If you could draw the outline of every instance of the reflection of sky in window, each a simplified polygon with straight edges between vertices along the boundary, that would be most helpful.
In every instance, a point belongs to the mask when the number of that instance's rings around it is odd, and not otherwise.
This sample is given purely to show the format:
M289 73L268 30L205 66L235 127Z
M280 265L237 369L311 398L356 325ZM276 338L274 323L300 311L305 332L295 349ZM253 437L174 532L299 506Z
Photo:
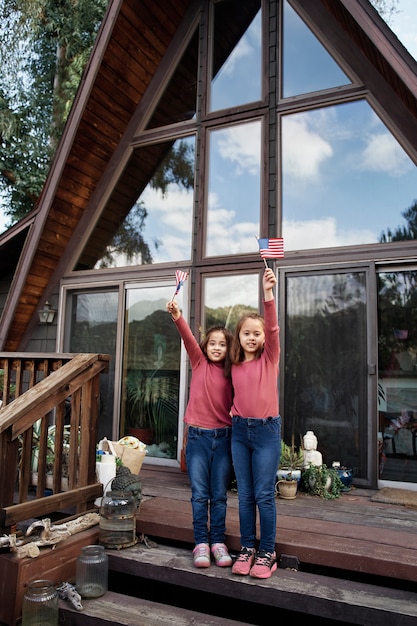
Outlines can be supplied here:
M166 303L172 298L175 291L175 271L173 275L172 285L155 286L147 288L129 288L126 295L126 306L128 313L128 321L141 321L153 313L158 310L166 311Z
M210 135L210 142L207 226L207 239L206 252L207 256L244 253L257 250L255 235L259 235L260 191L261 123L257 121L244 124L231 126L224 129L212 131Z
M401 214L417 199L417 169L401 147L387 130L366 102L362 101L283 117L282 122L283 150L283 234L286 250L302 249L373 243L378 242L383 231L406 223Z
M118 309L118 292L101 292L97 293L76 294L74 299L76 308L75 313L75 323L88 322L92 325L111 322L116 322Z
M170 183L165 194L148 185L141 197L148 211L142 233L151 250L153 263L160 263L191 258L191 234L194 196L193 189L187 190L174 183ZM189 143L194 149L195 137L188 137L177 141ZM154 243L158 241L158 248Z
M283 97L288 97L334 87L351 83L348 78L325 49L292 8L285 1L284 6L283 53Z
M262 44L261 11L259 11L248 28L211 83L211 111L218 110L235 106L240 104L259 100L261 96L261 50Z
M214 309L218 307L232 307L236 305L243 305L257 309L259 300L259 274L247 274L241 275L213 277L204 279L204 306Z

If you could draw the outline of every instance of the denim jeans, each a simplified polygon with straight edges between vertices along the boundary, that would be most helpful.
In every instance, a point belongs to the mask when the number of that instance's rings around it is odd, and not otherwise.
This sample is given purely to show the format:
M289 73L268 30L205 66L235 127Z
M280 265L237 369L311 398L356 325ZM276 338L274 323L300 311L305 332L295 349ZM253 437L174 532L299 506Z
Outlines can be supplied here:
M237 484L241 541L242 546L254 548L256 540L256 506L259 511L260 533L259 550L273 552L275 548L276 528L277 515L276 511L275 490L276 475L279 463L281 448L281 417L259 418L244 418L237 416L232 416L232 455Z
M231 474L231 428L205 429L190 426L188 430L188 437L186 447L186 462L191 485L191 497L195 543L223 543L225 539L226 521L227 492Z

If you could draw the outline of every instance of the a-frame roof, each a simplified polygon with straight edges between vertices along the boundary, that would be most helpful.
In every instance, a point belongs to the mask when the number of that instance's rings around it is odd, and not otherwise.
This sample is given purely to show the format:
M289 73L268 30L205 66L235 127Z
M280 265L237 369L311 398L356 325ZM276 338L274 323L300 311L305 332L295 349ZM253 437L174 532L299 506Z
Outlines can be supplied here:
M150 0L110 0L109 6L36 210L24 223L24 227L15 228L0 237L0 265L10 271L16 269L0 323L0 350L24 350L37 320L37 310L56 288L61 277L78 263L91 268L126 215L102 198L109 193L109 181L118 184L121 169L132 167L137 176L124 176L123 197L134 198L141 186L145 184L161 156L156 148L147 164L137 162L130 146L132 140L153 112L163 85L166 90L170 84L175 94L186 94L180 81L188 81L197 61L187 50L187 44L196 33L203 0L165 0L163 4ZM343 67L348 67L366 87L373 105L413 159L417 162L417 65L367 0L289 0L290 4L306 21ZM250 18L253 2L242 2L242 13L233 20L235 32L228 23L224 54ZM181 110L192 109L193 103L181 102ZM181 72L175 72L177 61L182 58ZM142 180L138 180L137 171L143 171ZM22 249L17 263L16 250ZM15 258L10 257L10 250L15 250ZM88 240L87 253L83 251ZM24 243L22 233L27 233Z

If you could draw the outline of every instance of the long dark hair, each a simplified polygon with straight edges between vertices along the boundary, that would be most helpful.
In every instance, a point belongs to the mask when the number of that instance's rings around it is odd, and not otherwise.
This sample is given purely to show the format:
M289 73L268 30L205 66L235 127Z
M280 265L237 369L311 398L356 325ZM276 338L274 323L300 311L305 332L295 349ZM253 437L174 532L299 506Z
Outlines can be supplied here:
M207 330L204 338L200 344L201 349L207 358L207 345L210 339L210 336L215 332L222 332L225 338L227 347L225 360L223 362L223 371L226 378L231 378L231 366L230 353L233 336L232 332L228 329L220 325L211 327Z
M265 327L264 318L260 315L256 313L247 313L242 316L238 322L233 336L231 349L230 352L230 356L232 364L238 364L244 361L245 358L244 351L240 343L239 335L242 327L244 323L247 319L252 319L260 321L264 329ZM263 345L255 354L255 358L258 359L261 355L264 349Z

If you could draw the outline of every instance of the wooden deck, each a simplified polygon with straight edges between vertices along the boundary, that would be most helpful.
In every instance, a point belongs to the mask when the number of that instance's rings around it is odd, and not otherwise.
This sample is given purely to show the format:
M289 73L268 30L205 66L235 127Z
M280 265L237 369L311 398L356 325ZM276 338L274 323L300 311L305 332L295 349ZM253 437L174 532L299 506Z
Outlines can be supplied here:
M143 499L137 518L137 531L143 542L124 550L108 550L111 594L98 599L84 602L84 611L80 614L61 604L61 615L67 625L120 623L138 626L183 626L196 623L207 626L217 624L216 617L222 624L259 625L282 622L289 626L296 626L307 617L309 626L361 624L365 626L414 626L417 622L417 548L415 537L417 510L395 505L380 504L370 500L375 492L355 489L329 502L300 492L294 501L278 500L277 549L281 568L265 581L232 575L229 568L196 569L192 563L193 534L188 475L183 473L144 466L141 471ZM230 492L227 516L227 543L232 553L239 550L238 507L237 495Z
M326 570L345 578L375 580L417 591L417 509L397 505L383 504L370 501L376 491L353 488L350 492L343 493L338 499L327 501L299 491L296 500L284 500L277 497L277 554L293 557L300 562L299 570L309 572ZM193 539L189 481L186 473L143 466L141 473L143 493L143 499L138 516L137 527L138 531L158 541L180 542L193 548ZM227 519L227 544L232 552L240 549L237 493L230 492L228 500Z
M298 625L307 615L309 626L361 624L365 626L414 626L417 622L417 543L414 538L417 525L417 508L372 502L373 491L354 489L335 500L327 501L300 492L295 500L277 500L278 517L276 546L280 567L270 579L264 581L232 575L230 568L195 569L192 562L193 537L189 479L186 473L144 465L141 471L143 498L137 517L138 545L125 549L109 551L109 592L99 599L83 601L84 610L78 613L67 603L60 601L60 624L97 626L117 623L135 626L190 626L197 623L206 626L228 624L261 626L283 620L287 626ZM227 519L227 542L232 554L239 550L238 505L237 493L230 492ZM59 554L65 545L43 558L51 560L51 567L62 561ZM80 537L78 541L91 542L91 537ZM15 626L10 618L5 624ZM26 566L36 566L35 561ZM72 557L79 553L74 549Z

